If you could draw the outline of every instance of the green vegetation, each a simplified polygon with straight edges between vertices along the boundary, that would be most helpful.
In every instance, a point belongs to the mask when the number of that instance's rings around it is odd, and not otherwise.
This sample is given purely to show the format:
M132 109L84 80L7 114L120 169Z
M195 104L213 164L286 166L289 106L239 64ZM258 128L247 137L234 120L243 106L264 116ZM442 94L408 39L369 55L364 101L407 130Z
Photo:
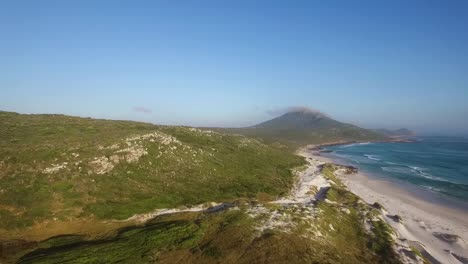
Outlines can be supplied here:
M135 214L143 213L159 208L194 205L214 201L227 201L241 197L255 197L260 193L274 197L287 192L293 183L291 168L304 164L303 159L288 152L245 137L204 131L186 127L168 127L136 122L100 120L59 115L22 115L0 111L0 229L9 230L20 229L46 221L64 222L84 218L95 217L99 219L125 219Z
M338 240L332 243L338 245L343 244L343 248L350 243L357 245L364 246L372 252L376 258L375 263L400 263L399 258L393 249L394 242L392 236L392 230L387 224L380 219L375 217L380 214L374 208L364 203L355 195L346 189L345 185L332 173L336 170L336 166L331 164L326 164L322 170L324 176L333 182L327 193L327 199L333 202L332 204L323 202L318 206L325 212L324 216L326 221L322 228L326 228L326 224L333 223L339 228L339 235L342 236L343 241ZM370 225L370 233L366 233L362 224L363 222ZM343 213L343 205L350 213Z
M370 240L370 248L383 258L386 261L383 263L398 263L398 259L394 252L392 248L393 242L391 235L392 231L390 227L386 223L381 220L372 221L372 231L373 233Z
M85 240L64 245L60 242L61 246L52 247L46 246L41 242L38 250L28 253L20 259L18 263L146 263L150 262L167 263L220 263L302 263L396 263L387 261L367 246L369 238L359 221L359 215L355 212L348 215L333 207L322 204L319 208L324 211L309 225L315 225L324 233L320 236L305 236L303 230L299 228L286 232L280 229L267 229L260 233L255 231L255 224L262 219L249 217L244 210L230 210L218 213L208 214L191 213L161 217L143 226L128 227L119 231L116 235L96 240ZM329 225L333 225L336 230L330 230ZM48 244L52 244L49 238Z
M173 263L341 263L400 263L392 248L390 230L382 221L375 221L368 217L369 210L376 210L361 202L358 197L347 191L334 174L335 166L326 164L323 168L324 175L334 182L327 194L327 201L318 202L313 213L311 207L303 206L284 206L277 204L263 204L255 200L237 200L230 209L212 213L181 213L160 216L142 225L129 226L122 228L111 234L93 239L84 236L72 235L53 237L38 243L36 247L23 251L23 256L17 259L19 263ZM372 228L368 230L364 229L363 222L371 223Z
M400 263L392 248L391 229L377 217L379 212L348 191L334 173L336 166L329 164L323 166L322 173L332 183L326 194L326 200L313 205L300 204L284 205L269 202L288 193L295 181L291 170L304 165L305 161L284 148L278 148L247 137L185 127L171 127L126 121L99 120L58 115L24 115L0 112L0 232L2 236L0 261L24 263L294 263ZM163 215L143 224L109 221L116 219L125 219L135 214L146 213L158 208L170 208L196 205L212 201L233 203L233 207L217 212L191 212ZM52 225L57 230L41 234L42 229L49 230ZM33 240L27 236L32 232L38 232ZM311 188L311 195L319 191Z
M428 259L423 256L420 250L419 250L415 247L411 246L411 250L415 253L414 254L422 259L424 264L431 264L431 263Z
M198 226L191 222L183 221L172 221L159 223L144 227L136 227L125 230L115 237L101 240L89 241L84 241L68 245L62 248L41 248L31 255L27 255L20 259L19 263L119 263L148 263L153 257L152 252L183 248L188 248L198 241L201 230Z

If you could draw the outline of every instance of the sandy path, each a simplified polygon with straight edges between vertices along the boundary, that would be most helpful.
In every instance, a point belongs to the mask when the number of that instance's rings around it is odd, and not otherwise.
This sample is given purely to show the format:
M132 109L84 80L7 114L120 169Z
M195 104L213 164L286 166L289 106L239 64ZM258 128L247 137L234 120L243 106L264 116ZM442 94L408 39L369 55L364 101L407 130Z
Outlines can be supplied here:
M140 223L143 223L149 220L156 218L157 216L171 214L187 212L213 212L225 209L231 207L231 204L227 203L217 203L211 202L213 203L207 203L188 208L169 208L157 209L149 213L132 215L133 216L124 220L113 220L120 222L132 221Z
M307 152L300 152L298 154L306 158L308 165L306 169L298 174L297 182L291 191L289 195L285 197L273 202L273 203L284 204L295 203L310 204L317 200L322 200L323 196L331 185L329 181L322 175L319 167L327 162L325 162L314 158L312 154Z

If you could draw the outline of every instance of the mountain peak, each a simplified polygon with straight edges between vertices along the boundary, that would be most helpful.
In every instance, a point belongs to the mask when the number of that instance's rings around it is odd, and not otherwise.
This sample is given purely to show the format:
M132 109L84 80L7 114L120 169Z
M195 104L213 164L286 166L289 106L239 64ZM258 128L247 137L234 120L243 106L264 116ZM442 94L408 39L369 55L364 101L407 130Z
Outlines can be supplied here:
M315 119L324 118L331 119L330 117L318 110L313 109L308 107L289 107L286 112L282 115L279 117L293 117L298 118L301 116L302 118Z
M298 107L294 108L290 108L285 114L275 118L259 124L253 127L264 128L286 130L304 130L320 128L327 127L332 127L343 124L339 122L330 118L321 112L313 109L302 107Z
M297 145L326 142L343 141L367 141L386 138L377 133L349 124L340 122L319 111L303 107L296 107L294 108L289 108L287 112L277 117L248 128L242 130L245 134L258 136L273 141L284 142Z
M287 113L318 113L323 114L318 110L307 107L302 106L298 106L296 107L290 107L287 109Z
M292 116L296 115L297 116L312 117L328 118L328 116L323 113L319 111L313 110L299 110L301 109L297 110L290 111L284 114L283 116Z

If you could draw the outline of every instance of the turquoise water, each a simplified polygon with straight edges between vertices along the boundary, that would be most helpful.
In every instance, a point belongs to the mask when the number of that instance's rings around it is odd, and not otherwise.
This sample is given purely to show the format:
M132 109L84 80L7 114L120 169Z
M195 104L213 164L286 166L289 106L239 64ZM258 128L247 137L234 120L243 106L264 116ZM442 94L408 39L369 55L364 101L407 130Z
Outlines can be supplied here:
M435 193L454 198L468 203L468 138L458 137L421 137L415 139L418 141L411 143L363 143L326 147L327 150L333 151L324 155L340 159L364 171L383 178L392 179L416 185Z

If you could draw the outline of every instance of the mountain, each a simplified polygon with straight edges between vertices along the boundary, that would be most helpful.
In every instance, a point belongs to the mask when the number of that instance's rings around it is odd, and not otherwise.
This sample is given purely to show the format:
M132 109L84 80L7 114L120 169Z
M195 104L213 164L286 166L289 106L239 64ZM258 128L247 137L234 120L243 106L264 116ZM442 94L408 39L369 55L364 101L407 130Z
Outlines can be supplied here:
M289 112L282 115L278 117L253 126L253 128L258 129L285 130L309 130L326 128L337 127L343 124L328 117L322 113L317 111L307 111L299 111Z
M404 128L393 130L381 128L382 129L375 129L372 131L391 137L397 137L412 136L416 134L415 132L410 130L406 128Z
M355 141L364 141L383 140L387 137L374 131L369 130L350 124L340 122L329 117L321 112L308 110L301 110L297 111L292 111L275 118L247 128L235 129L237 133L261 138L267 142L277 142L285 144L294 148L302 145L334 142Z

